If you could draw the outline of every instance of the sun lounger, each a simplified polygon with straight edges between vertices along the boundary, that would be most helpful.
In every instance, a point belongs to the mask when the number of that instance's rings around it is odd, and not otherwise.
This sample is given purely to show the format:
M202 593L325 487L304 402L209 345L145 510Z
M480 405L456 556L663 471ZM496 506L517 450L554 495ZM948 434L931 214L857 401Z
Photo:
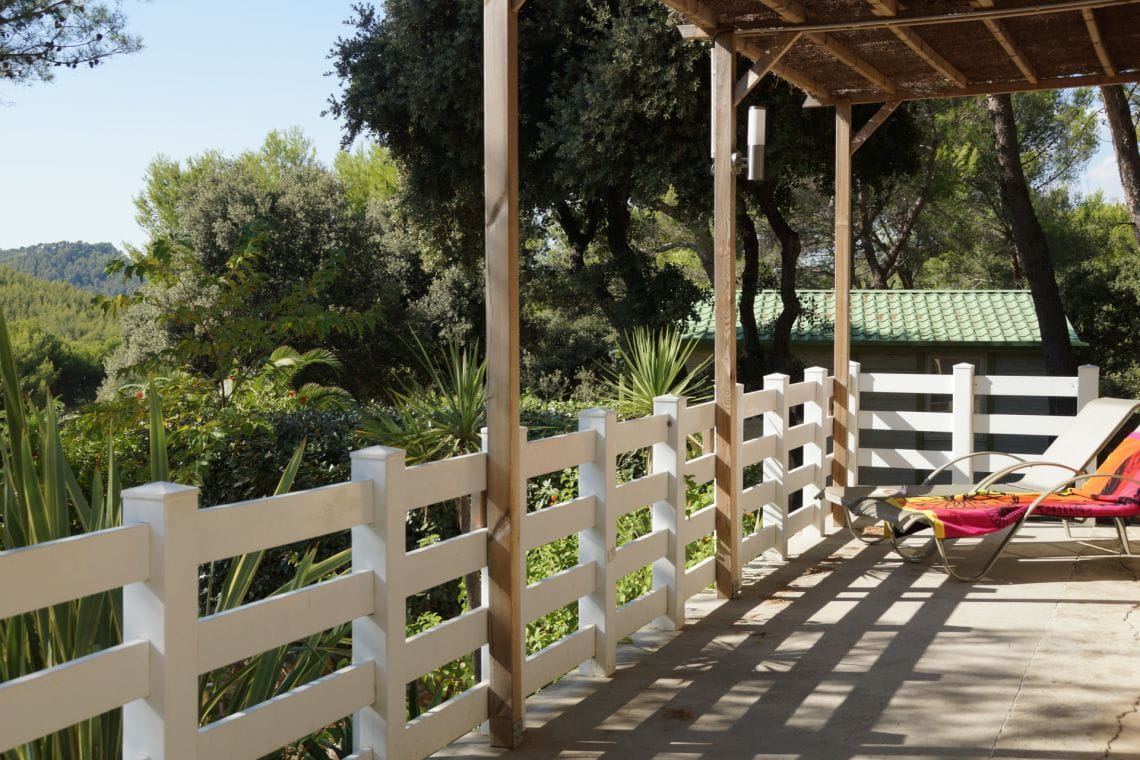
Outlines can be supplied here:
M1083 475L1082 471L1136 410L1140 402L1105 398L1090 402L1039 459L1016 462L972 486L934 485L887 487L880 486L828 488L827 500L844 505L848 526L856 536L851 518L866 517L885 522L886 536L905 559L919 561L937 548L950 575L963 580L975 580L989 570L1014 534L1032 514L1069 519L1091 517L1114 519L1124 554L1131 554L1123 519L1140 513L1140 429L1129 436L1113 451L1094 475ZM1010 529L981 571L968 575L956 571L946 558L943 540L984 535ZM929 527L934 531L934 542L916 556L902 551L898 539ZM1003 478L1024 472L1026 476L1016 483L1002 483ZM1051 455L1062 457L1059 461L1047 458Z

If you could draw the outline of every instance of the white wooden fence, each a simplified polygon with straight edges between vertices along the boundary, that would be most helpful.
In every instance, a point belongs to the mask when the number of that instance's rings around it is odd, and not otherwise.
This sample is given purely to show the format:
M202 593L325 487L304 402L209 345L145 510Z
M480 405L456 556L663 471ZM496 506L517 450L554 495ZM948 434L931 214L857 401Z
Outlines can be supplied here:
M257 758L352 713L356 758L423 758L488 719L488 687L486 680L408 722L405 685L488 644L489 610L485 604L408 639L405 632L407 598L440 584L482 570L486 584L488 532L483 528L409 552L404 543L408 511L485 491L486 457L480 453L408 468L400 450L376 447L353 453L351 482L303 492L199 510L196 489L161 482L124 491L124 527L0 553L0 619L123 586L123 644L0 685L0 752L122 705L125 758ZM586 674L612 675L619 640L648 624L674 629L684 624L685 601L714 581L714 558L687 567L686 547L715 533L715 505L689 513L687 483L700 485L714 478L714 454L690 453L689 436L713 428L713 403L688 406L684 398L661 397L652 416L619 423L611 410L583 411L577 432L524 443L522 468L525 480L577 467L578 497L527 513L522 523L520 564L528 551L572 535L579 536L578 563L525 588L518 637L530 622L577 602L580 629L526 658L522 679L527 695L580 666ZM785 555L790 536L807 529L823 531L825 511L816 496L828 481L831 379L813 367L798 384L776 374L752 394L737 388L742 423L734 433L742 456L733 487L743 514L756 515L754 531L743 537L736 553L746 562L771 549ZM1074 379L976 377L961 364L952 376L862 374L852 365L852 444L861 429L947 430L954 435L952 452L860 450L862 466L921 469L935 466L973 441L973 432L1024 431L1054 434L1066 423L1058 418L974 414L973 394L1077 396L1081 403L1095 395L1095 368ZM198 615L199 567L205 563L344 530L352 530L353 569L340 577L203 618ZM350 621L352 625L352 664L244 712L198 726L198 675ZM859 392L950 394L957 412L860 412ZM618 546L618 518L646 507L651 511L651 532ZM653 452L648 475L619 483L618 455L643 449ZM652 589L618 606L618 580L651 565ZM746 418L762 418L762 435L745 439ZM744 467L760 466L763 478L745 488Z

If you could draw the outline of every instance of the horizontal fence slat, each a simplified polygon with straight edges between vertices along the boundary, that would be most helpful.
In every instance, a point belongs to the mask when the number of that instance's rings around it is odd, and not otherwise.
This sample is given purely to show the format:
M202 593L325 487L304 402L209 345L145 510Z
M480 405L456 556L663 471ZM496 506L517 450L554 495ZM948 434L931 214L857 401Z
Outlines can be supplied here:
M861 448L858 453L858 460L859 466L865 467L920 470L932 470L950 462L950 452L935 450L894 449L872 448Z
M531 695L555 679L575 669L582 663L595 656L596 630L592 625L575 632L528 657L524 665L523 684L524 694Z
M487 719L488 692L489 686L484 682L426 712L409 723L401 732L399 728L390 729L400 731L396 744L396 757L386 760L418 760L425 758L462 736Z
M149 529L146 525L128 525L0 552L0 619L6 618L116 588L146 579L148 575Z
M373 613L373 572L359 571L354 573L262 600L200 619L198 626L198 673L204 673L299 639Z
M786 473L784 481L784 492L789 495L815 482L816 474L816 469L814 464L804 464Z
M1065 430L1072 422L1073 417L1015 414L990 414L986 415L974 415L974 432L978 434L1002 434L1056 436Z
M363 480L327 486L310 490L242 502L200 510L195 517L198 562L202 564L349 529L371 520L372 480Z
M976 376L974 380L974 392L981 395L1048 397L1077 397L1078 381L1077 377L1014 376L988 375L986 376Z
M953 374L940 375L909 373L868 373L864 372L860 374L859 392L882 393L930 394L953 394Z
M482 528L454 538L448 539L408 553L403 562L400 581L400 593L410 596L481 569L486 566L488 533L487 528Z
M204 758L226 758L230 760L255 760L352 713L373 702L375 665L369 662L348 666L258 705L199 729L197 756Z
M792 512L785 517L784 528L785 536L789 538L814 525L814 520L816 516L817 504L813 502Z
M703 403L687 407L682 417L681 425L683 435L689 435L713 428L715 423L715 404L712 400Z
M860 411L858 417L859 428L867 430L881 430L899 432L952 432L953 414L946 412L893 411Z
M371 749L365 749L348 756L343 760L375 760L374 755Z
M714 583L715 579L715 557L708 557L687 570L685 574L683 592L686 600L697 594Z
M0 753L147 696L149 686L149 641L135 640L0 684Z
M769 435L745 440L740 448L740 463L742 467L758 464L764 459L775 456L777 440L775 436Z
M664 615L667 610L667 598L668 588L660 587L624 605L616 610L615 619L615 625L616 635L619 640L641 629L657 618Z
M664 414L657 414L617 423L614 433L614 447L619 454L624 452L641 449L667 440L669 417Z
M524 625L594 592L597 567L592 561L563 570L527 587L523 595L521 618Z
M554 472L575 467L594 458L598 436L595 430L585 430L531 441L526 444L523 459L523 476L527 479Z
M708 453L688 460L685 466L685 475L694 479L695 484L700 485L712 481L715 476L715 453Z
M815 399L816 390L818 386L816 383L808 381L802 381L804 382L792 383L787 387L785 394L785 404L790 407L801 405Z
M743 394L740 416L745 419L775 410L779 402L779 392L774 389L764 389Z
M785 432L785 445L788 450L796 449L813 442L817 431L817 427L816 423L808 422L792 426Z
M774 526L766 526L757 533L744 537L742 544L742 562L749 562L759 556L766 551L775 547L776 543L776 531Z
M407 511L481 492L486 489L486 454L479 452L407 468L400 479L396 494L403 509Z
M741 493L740 510L742 515L757 511L765 505L774 501L776 492L775 487L775 481L765 481L744 489Z
M521 543L524 551L528 551L593 527L595 522L595 506L596 496L590 495L548 507L527 514L523 519Z
M638 509L666 499L668 492L669 477L668 473L662 471L619 485L615 489L612 509L614 514L621 516Z
M408 639L400 651L392 654L391 669L399 673L401 683L408 683L456 659L475 652L488 642L488 608L481 607L462 614Z
M615 577L619 579L665 556L667 549L668 532L664 530L658 530L618 547L610 564Z
M686 545L709 535L715 531L715 520L716 510L715 505L710 505L688 516L681 529L683 541Z

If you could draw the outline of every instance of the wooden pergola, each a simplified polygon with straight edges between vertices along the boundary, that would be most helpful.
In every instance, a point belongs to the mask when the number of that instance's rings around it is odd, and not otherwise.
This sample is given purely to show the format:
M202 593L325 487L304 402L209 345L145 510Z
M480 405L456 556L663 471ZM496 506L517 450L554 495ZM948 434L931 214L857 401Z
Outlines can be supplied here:
M680 34L691 40L712 40L714 185L717 588L721 596L736 597L742 577L740 521L731 486L738 456L730 433L736 425L736 178L731 157L736 150L736 108L766 74L776 75L808 94L808 105L836 107L835 295L833 482L846 483L853 468L847 442L851 236L851 156L903 101L1111 84L1140 81L1140 0L926 0L908 3L897 0L661 0L680 15ZM490 621L490 728L492 744L515 747L522 734L524 697L521 678L526 644L511 633L520 630L524 563L510 561L521 551L519 535L526 504L520 465L519 408L519 223L517 14L527 0L484 0L484 46L488 435L487 518L491 536L488 558ZM881 103L879 111L853 135L852 104ZM737 73L737 54L754 61L748 71Z

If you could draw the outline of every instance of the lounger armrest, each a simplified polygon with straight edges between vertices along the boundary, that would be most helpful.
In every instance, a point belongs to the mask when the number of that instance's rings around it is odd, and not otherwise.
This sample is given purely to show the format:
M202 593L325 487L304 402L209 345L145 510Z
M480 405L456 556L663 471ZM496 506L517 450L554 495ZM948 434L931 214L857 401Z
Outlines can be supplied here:
M1004 456L1012 459L1020 463L1026 461L1019 456L1005 452L993 451L981 451L960 456L952 460L932 471L922 483L924 485L930 484L935 477L960 462L965 461L974 457L985 455L991 455Z
M1081 470L1066 464L1056 462L1040 461L1024 461L1018 464L1009 466L991 474L976 485L974 491L982 491L1003 478L1022 470L1045 466L1046 467L1055 467L1070 471L1077 475L1081 474Z

